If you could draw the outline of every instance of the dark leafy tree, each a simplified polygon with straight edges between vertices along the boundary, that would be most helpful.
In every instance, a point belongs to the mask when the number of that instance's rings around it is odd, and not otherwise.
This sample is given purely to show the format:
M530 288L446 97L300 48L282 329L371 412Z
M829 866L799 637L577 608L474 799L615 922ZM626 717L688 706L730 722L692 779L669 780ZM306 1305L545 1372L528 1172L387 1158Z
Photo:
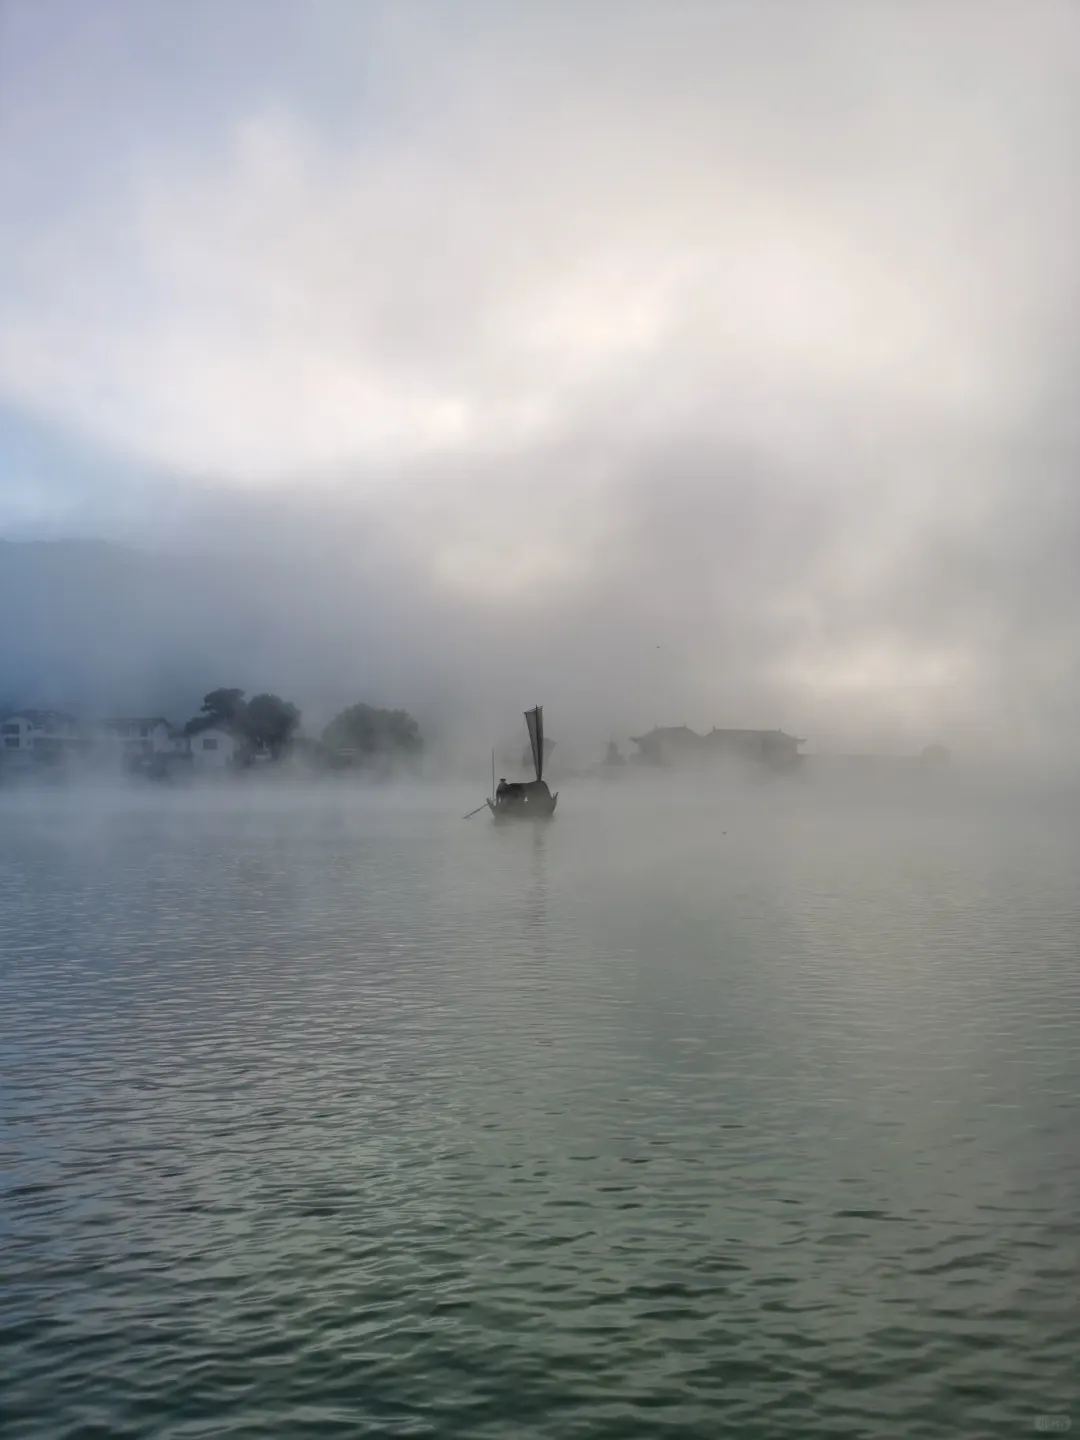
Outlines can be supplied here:
M333 719L323 732L323 743L333 763L363 766L391 764L402 761L416 762L424 748L418 724L405 710L388 710L363 704L357 704L345 710Z
M199 715L190 720L184 728L190 734L215 726L219 726L246 734L246 706L243 689L219 688L207 693L204 697Z
M300 724L301 714L296 706L271 693L263 693L252 697L247 703L244 720L244 728L248 739L255 748L267 750L273 758L279 758L289 746Z
M244 723L246 708L243 689L220 688L207 693L204 697L201 709L208 717L212 723L240 726Z

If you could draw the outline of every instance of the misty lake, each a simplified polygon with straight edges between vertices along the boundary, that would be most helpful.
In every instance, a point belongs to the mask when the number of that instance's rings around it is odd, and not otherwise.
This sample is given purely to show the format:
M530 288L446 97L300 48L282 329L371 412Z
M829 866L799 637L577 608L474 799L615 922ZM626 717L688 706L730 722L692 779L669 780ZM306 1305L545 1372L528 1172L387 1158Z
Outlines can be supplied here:
M931 785L856 794L785 782L740 790L567 785L548 828L461 820L484 792L229 787L207 794L141 791L0 793L0 1413L13 1440L363 1435L497 1437L1013 1436L1077 1424L1080 1343L1080 824L1072 796L981 791L951 776Z

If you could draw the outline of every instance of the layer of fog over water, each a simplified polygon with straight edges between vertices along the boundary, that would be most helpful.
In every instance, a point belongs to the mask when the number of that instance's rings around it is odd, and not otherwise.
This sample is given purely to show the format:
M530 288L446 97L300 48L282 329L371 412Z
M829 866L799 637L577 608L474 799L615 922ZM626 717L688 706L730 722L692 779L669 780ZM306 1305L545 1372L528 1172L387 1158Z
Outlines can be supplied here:
M0 1157L0 1394L11 1434L27 1440L82 1434L171 1437L360 1434L455 1436L1016 1435L1076 1411L1080 1073L1080 832L1073 795L951 773L875 782L566 783L550 827L461 820L486 788L233 785L204 792L78 788L0 792Z

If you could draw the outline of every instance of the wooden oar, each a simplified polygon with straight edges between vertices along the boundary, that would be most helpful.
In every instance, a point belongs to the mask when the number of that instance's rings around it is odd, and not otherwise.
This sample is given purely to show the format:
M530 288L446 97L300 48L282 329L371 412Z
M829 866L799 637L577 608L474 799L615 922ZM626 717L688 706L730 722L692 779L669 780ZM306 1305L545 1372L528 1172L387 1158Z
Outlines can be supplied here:
M467 815L462 818L467 820L489 806L489 802L485 800L482 805L467 814Z

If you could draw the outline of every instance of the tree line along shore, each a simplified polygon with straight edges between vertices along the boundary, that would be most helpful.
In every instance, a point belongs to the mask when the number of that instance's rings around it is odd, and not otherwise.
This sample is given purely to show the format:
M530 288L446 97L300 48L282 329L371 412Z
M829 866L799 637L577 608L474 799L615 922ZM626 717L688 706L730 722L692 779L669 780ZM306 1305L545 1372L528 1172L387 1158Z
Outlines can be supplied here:
M219 774L296 761L313 771L361 771L371 773L408 773L418 767L425 746L417 721L407 711L357 703L336 714L317 736L305 733L299 707L270 691L247 697L242 689L224 687L207 692L198 713L180 726L161 716L121 716L87 721L62 711L34 709L10 710L0 718L0 774L61 773L79 769L108 770L162 779L191 774Z

